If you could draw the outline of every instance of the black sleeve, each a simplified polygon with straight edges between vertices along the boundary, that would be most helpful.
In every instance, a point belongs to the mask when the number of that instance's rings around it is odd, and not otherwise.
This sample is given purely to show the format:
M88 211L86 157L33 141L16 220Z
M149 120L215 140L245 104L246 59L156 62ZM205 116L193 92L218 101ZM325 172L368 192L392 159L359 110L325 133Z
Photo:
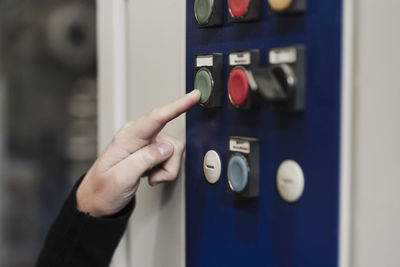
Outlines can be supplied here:
M53 223L47 235L46 240L35 266L38 267L68 267L72 266L77 267L83 266L88 267L92 266L97 267L109 266L113 254L126 228L127 223L135 205L134 199L119 213L109 217L103 218L96 218L92 217L88 214L78 211L76 201L76 191L82 179L82 177L75 186L64 204L60 213Z

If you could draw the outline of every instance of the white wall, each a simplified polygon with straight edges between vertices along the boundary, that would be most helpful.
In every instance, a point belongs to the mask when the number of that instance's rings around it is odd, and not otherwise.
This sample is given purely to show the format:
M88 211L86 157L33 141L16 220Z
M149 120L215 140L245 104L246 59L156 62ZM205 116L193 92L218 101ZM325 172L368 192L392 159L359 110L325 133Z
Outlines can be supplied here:
M185 93L185 28L186 0L152 1L140 1L130 0L128 4L128 55L129 107L129 119L134 120L157 106L179 97ZM147 185L147 181L142 181L137 197L137 207L131 221L130 230L130 261L132 266L151 267L185 267L185 214L184 177L180 175L176 183L152 188ZM167 132L185 141L185 120L183 116L167 126Z
M134 120L157 106L179 97L185 93L185 24L186 0L150 1L122 0L97 0L99 65L99 146L102 151L118 127L126 120ZM123 240L114 258L113 266L168 267L185 267L185 214L184 177L180 176L176 183L150 188L144 179L137 194L137 205L131 220L127 239ZM167 126L167 132L183 141L185 140L185 118L182 116Z
M101 153L112 138L115 133L127 120L128 115L127 104L128 87L127 86L127 70L126 15L126 0L97 0L97 40L98 62L98 143L99 154ZM126 233L114 255L113 266L124 267L129 267L127 252L128 254L128 239Z
M357 0L355 7L354 85L355 89L354 100L353 170L352 199L352 248L351 253L352 261L350 266L359 267L396 267L400 266L400 169L400 85L399 81L400 73L400 36L398 28L400 24L400 1L396 0L377 1L373 0Z

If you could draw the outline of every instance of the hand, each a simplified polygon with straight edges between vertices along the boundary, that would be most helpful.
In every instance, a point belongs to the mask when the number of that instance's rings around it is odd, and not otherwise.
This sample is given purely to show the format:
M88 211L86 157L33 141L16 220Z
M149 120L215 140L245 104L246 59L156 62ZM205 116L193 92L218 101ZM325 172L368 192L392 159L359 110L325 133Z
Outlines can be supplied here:
M133 197L139 185L140 179L144 174L148 174L148 181L151 186L164 182L173 181L178 174L184 149L184 145L179 141L160 132L167 123L180 115L196 104L200 99L200 93L197 89L190 93L162 107L157 108L136 121L126 123L114 137L111 142L90 169L80 185L76 193L78 211L86 212L95 217L100 217L115 214L124 208Z

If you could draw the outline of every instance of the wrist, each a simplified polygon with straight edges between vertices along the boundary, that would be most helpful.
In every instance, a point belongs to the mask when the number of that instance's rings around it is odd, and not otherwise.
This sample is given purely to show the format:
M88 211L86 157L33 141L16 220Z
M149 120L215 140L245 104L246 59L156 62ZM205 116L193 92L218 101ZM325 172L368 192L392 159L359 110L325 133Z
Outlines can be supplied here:
M91 216L96 218L104 216L101 211L97 208L94 202L95 198L95 197L86 189L85 178L79 186L76 192L76 206L77 210L83 213L87 213Z

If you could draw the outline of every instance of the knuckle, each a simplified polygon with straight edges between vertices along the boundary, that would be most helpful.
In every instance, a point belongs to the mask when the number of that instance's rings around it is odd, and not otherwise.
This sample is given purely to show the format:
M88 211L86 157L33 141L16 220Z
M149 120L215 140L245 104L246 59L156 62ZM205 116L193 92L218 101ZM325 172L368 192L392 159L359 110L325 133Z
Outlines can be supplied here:
M123 132L119 132L115 135L114 135L111 141L111 144L115 146L118 146L123 143L124 137L124 136Z
M174 147L174 151L179 154L182 154L185 149L185 144L181 141L173 137L166 135L164 135L160 134L161 140L165 140L171 143Z
M116 174L112 180L112 186L114 189L118 189L118 191L123 190L126 186L126 179L120 175Z
M129 122L125 122L120 129L120 131L122 131L126 130L129 126Z
M117 134L115 135L114 135L111 141L111 144L115 144L113 145L118 144L119 140L119 135Z
M135 121L129 121L124 124L125 128L129 128L135 125Z
M151 112L146 115L148 116L147 118L154 123L156 123L158 125L162 125L162 122L160 118L162 117L161 111L160 108L156 108L151 111Z
M107 182L108 187L114 191L116 190L119 191L123 190L127 185L127 180L121 173L116 170L112 170L109 175L109 178Z
M114 136L117 140L120 139L121 139L125 136L126 136L130 129L134 127L135 122L131 121L127 122L126 122L121 128Z
M176 179L175 178L175 177L173 173L167 171L162 173L162 178L161 180L165 182L170 182Z
M180 141L177 141L176 146L176 148L177 152L182 153L183 153L185 149L185 145Z
M154 108L149 112L149 114L150 116L157 117L160 112L160 108L158 107Z
M171 173L169 173L165 175L164 179L166 182L170 182L175 180L176 177Z
M180 168L178 168L180 167L176 168L172 175L173 176L172 179L175 180L178 176L180 172Z
M179 173L179 167L175 168L167 173L166 173L165 177L166 181L174 181L177 177Z
M176 151L181 153L182 152L184 151L185 147L184 143L178 139L173 137L170 137L170 136L166 139L168 140L173 144Z

